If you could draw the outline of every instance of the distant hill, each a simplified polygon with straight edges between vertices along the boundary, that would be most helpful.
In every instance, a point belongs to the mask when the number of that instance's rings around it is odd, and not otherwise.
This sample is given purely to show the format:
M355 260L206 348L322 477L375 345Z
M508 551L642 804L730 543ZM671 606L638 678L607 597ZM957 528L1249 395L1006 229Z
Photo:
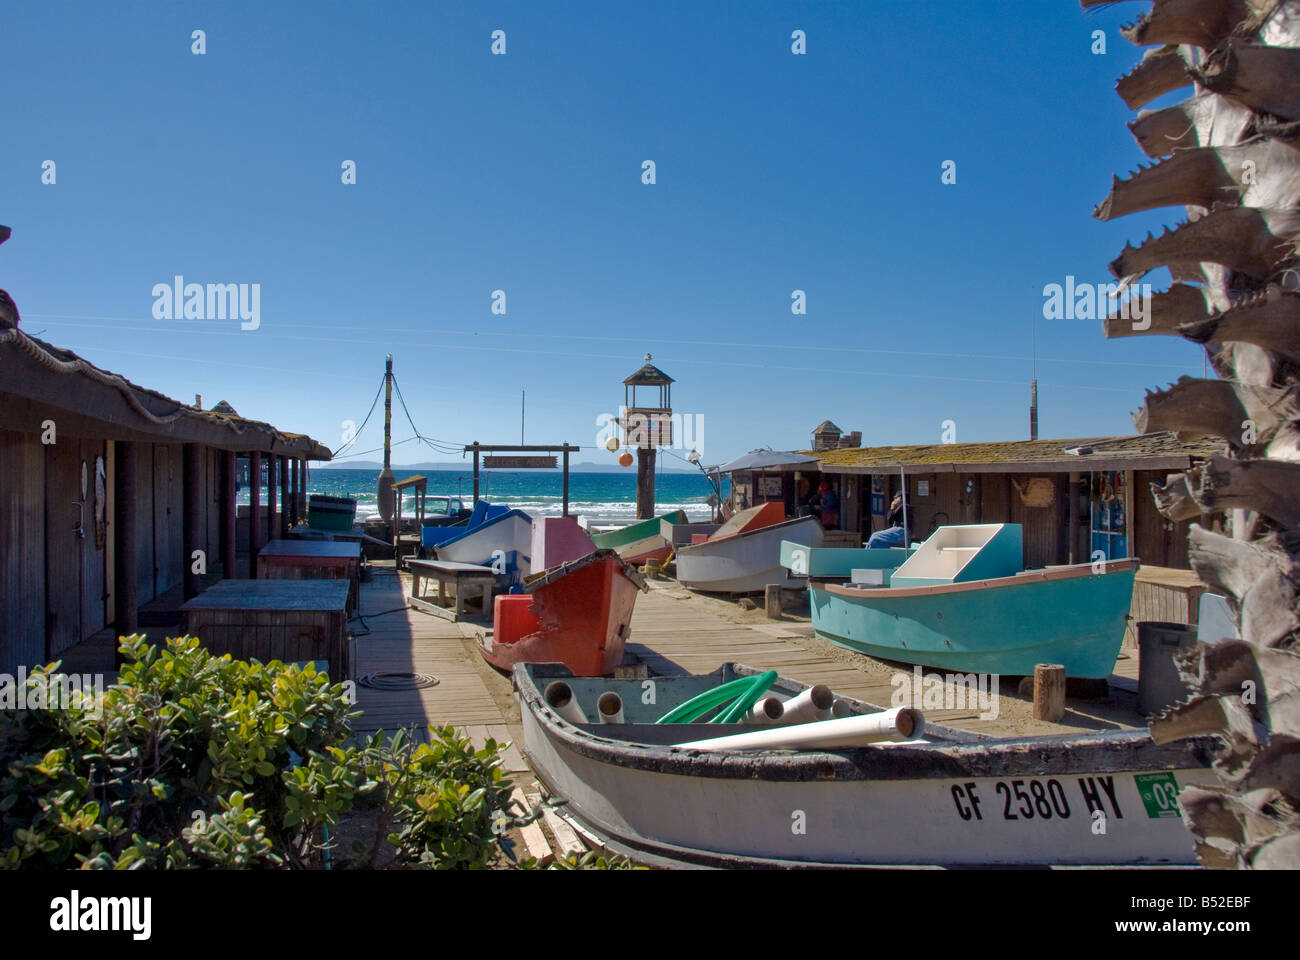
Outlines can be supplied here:
M410 470L431 472L444 471L471 474L473 469L472 460L449 462L422 462L411 464L394 464L392 469L402 471ZM373 472L382 469L382 461L358 460L351 460L339 463L312 461L311 465L312 469L341 469L369 471ZM634 474L634 467L625 468L617 465L582 462L570 464L570 473L625 473ZM698 473L693 469L683 469L657 465L656 473ZM538 472L563 472L557 467L552 470L542 470Z

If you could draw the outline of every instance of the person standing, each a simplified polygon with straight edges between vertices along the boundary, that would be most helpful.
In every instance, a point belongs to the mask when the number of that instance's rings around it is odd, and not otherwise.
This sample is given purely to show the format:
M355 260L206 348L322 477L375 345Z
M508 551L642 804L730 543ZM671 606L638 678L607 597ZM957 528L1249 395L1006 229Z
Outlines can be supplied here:
M826 529L838 529L839 523L839 498L828 482L824 481L818 487L818 501L822 526Z

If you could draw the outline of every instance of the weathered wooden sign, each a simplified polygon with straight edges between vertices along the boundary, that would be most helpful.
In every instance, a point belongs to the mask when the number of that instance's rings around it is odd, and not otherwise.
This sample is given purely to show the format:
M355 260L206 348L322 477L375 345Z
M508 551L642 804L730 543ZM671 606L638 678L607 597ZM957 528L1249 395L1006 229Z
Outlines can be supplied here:
M544 469L557 467L557 456L485 456L483 460L484 469Z

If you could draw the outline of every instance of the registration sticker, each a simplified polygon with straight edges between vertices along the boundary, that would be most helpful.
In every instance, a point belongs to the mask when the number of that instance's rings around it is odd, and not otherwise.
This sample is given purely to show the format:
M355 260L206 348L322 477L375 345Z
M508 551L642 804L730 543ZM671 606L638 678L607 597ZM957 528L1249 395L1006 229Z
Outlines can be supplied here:
M1177 801L1179 787L1172 772L1160 772L1135 775L1135 782L1149 818L1161 818L1180 817L1181 813Z

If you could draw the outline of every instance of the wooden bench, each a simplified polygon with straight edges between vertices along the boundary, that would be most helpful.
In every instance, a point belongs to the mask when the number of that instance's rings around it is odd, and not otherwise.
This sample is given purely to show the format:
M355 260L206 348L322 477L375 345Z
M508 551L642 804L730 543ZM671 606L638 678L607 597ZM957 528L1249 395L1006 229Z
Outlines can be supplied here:
M499 577L490 567L454 561L423 560L408 558L405 562L411 574L411 592L406 605L447 619L458 620L464 613L468 590L477 589L483 616L490 616L492 596ZM437 603L423 598L421 589L422 581L434 579L438 585ZM449 584L455 588L454 608L448 608L445 588Z

